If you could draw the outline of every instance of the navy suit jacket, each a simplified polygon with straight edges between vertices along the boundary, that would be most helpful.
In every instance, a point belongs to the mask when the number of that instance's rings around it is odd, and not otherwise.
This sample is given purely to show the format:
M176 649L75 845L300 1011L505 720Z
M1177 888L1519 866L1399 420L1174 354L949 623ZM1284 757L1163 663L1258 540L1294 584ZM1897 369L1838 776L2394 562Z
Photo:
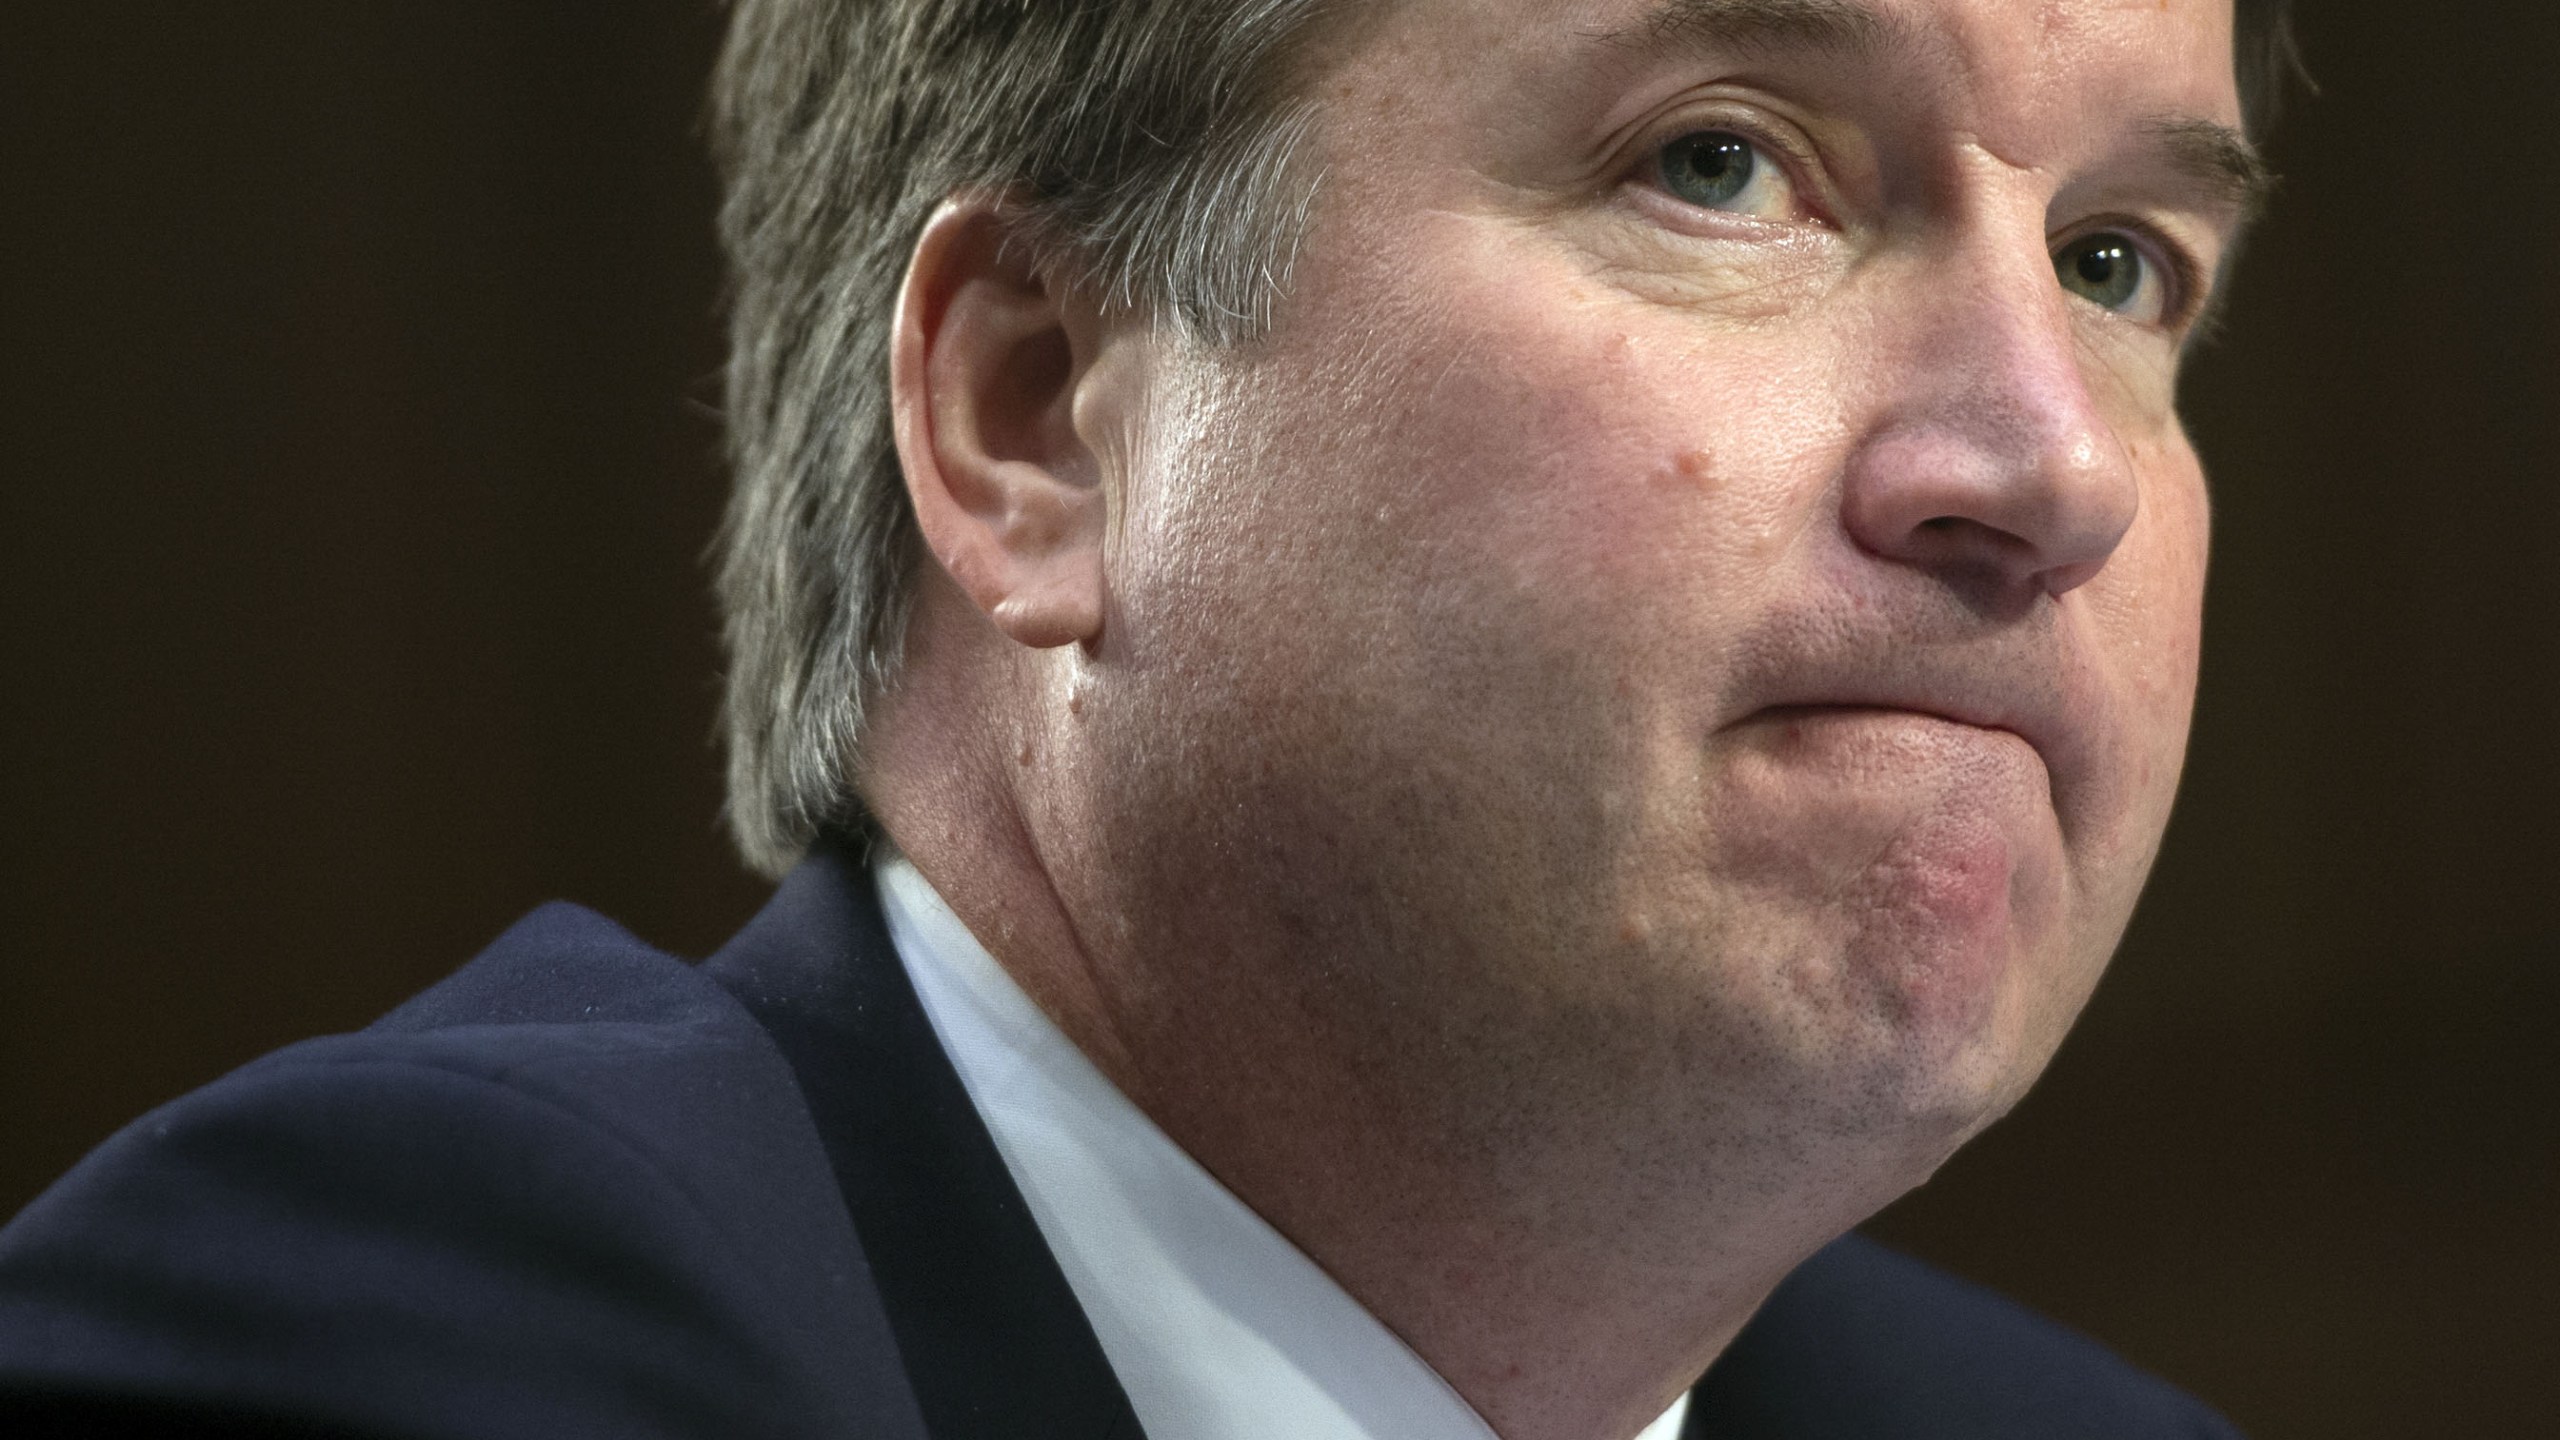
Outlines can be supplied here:
M1138 1440L1141 1427L937 1040L891 947L867 873L841 851L821 851L717 956L697 967L651 949L605 919L566 904L538 909L458 973L361 1032L288 1047L143 1118L110 1140L0 1231L0 1435L339 1435L441 1440L854 1437L900 1440ZM1695 1389L1690 1440L2156 1440L2236 1434L2198 1402L1994 1296L1852 1235L1824 1250L1789 1279Z

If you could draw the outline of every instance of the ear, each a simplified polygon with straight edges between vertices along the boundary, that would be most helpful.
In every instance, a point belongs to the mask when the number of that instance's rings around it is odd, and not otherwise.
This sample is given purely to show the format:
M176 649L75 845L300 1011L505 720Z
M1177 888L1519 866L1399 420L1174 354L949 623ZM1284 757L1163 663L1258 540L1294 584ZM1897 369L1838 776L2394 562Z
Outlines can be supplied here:
M993 199L946 200L923 228L902 289L893 325L890 379L895 443L921 533L928 548L971 601L1011 640L1037 648L1098 641L1103 610L1103 541L1106 519L1100 460L1078 431L1076 398L1093 362L1100 326L1091 308L1060 292L1007 238Z

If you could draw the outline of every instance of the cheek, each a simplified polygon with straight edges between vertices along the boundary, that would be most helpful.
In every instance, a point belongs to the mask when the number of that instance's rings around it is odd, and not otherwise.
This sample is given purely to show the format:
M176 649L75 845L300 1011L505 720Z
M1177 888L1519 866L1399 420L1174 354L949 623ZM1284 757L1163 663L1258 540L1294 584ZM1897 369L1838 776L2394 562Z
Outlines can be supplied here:
M2143 512L2089 600L2104 631L2105 652L2116 656L2134 709L2148 718L2172 752L2181 747L2197 681L2210 524L2204 481L2193 454L2180 437L2128 447L2141 478Z
M1291 363L1264 428L1326 432L1300 460L1327 512L1362 517L1357 544L1378 563L1430 574L1446 598L1547 613L1560 625L1690 631L1750 608L1819 509L1822 469L1844 430L1820 346L1801 333L1705 333L1693 318L1594 285L1553 249L1510 248L1456 220L1396 254L1404 282L1360 291L1366 305L1322 298L1302 313L1292 349L1360 359Z
M2181 775L2197 686L2209 518L2203 482L2190 450L2172 436L2159 444L2128 447L2142 475L2142 513L2107 569L2075 595L2083 599L2083 651L2102 680L2096 698L2111 718L2110 761L2070 796L2075 873L2093 905L2102 912L2131 906L2164 830Z

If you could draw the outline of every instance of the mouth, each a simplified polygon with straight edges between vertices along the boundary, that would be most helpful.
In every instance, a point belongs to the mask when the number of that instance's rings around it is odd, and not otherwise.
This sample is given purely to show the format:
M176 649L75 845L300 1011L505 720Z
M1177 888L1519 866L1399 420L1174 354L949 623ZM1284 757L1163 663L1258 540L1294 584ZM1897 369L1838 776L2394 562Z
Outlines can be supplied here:
M2040 768L2039 787L2066 828L2092 804L2104 804L2118 728L2110 722L2104 680L2058 617L2044 613L2036 622L1987 630L1928 607L1925 596L1907 603L1884 593L1866 598L1848 614L1831 605L1779 612L1744 644L1744 661L1725 696L1732 737L1756 746L1795 735L1825 749L1836 744L1876 754L1917 745L1959 765L1959 749L1988 760L1997 751Z
M2039 770L2047 799L2058 804L2064 771L2058 768L2055 737L2064 727L2040 722L2036 714L1977 697L1944 693L1886 693L1866 690L1771 702L1747 713L1735 727L1737 733L1759 732L1790 744L1868 746L1882 741L1900 749L1909 745L1950 758L1960 752L1984 756L2002 749Z
M1790 702L1766 706L1745 719L1785 723L1808 719L1867 716L1885 717L1904 716L1985 730L2018 734L2016 727L1996 719L1973 715L1940 706L1857 700Z
M1758 725L1799 732L1835 724L1861 725L1905 723L1928 727L1943 727L2007 737L2032 749L2040 761L2046 759L2044 749L2008 717L1939 704L1857 699L1841 700L1793 701L1765 706L1744 718L1744 726Z

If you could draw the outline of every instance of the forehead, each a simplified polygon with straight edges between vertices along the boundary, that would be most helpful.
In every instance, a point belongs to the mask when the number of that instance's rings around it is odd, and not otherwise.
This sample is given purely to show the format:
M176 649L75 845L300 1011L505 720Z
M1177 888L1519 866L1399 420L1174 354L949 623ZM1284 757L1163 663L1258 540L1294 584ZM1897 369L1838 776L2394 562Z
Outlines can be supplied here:
M1341 88L1358 88L1404 119L1435 108L1457 123L1482 123L1487 111L1586 105L1614 98L1640 108L1650 87L1674 86L1697 60L1744 62L1775 77L1831 82L1860 107L1927 117L2023 164L2059 143L2096 139L2112 118L2175 116L2236 126L2241 116L2232 60L2232 0L1406 0L1376 9L1338 37L1327 64Z

